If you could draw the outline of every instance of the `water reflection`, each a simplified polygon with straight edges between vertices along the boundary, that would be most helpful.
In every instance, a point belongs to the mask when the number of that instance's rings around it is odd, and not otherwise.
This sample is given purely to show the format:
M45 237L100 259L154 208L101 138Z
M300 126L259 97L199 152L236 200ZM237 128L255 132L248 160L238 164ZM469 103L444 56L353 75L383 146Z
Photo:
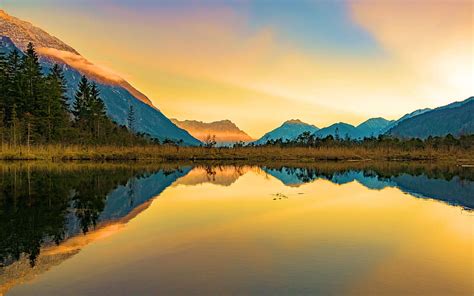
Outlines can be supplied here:
M268 165L259 167L244 165L159 165L66 165L41 166L31 165L3 165L1 170L0 191L0 295L23 282L30 280L78 253L84 246L121 231L128 222L150 206L153 199L169 187L190 188L188 198L192 198L193 190L199 193L198 187L210 184L222 186L222 191L217 191L213 194L223 198L232 191L224 191L248 174L271 180L277 180L290 188L301 188L318 180L324 180L344 186L354 181L372 190L382 190L388 188L397 188L410 196L434 199L470 210L474 209L474 172L469 168L420 164L377 164L321 163L309 165ZM253 197L252 189L258 192L257 188L247 187L245 192L239 193L239 201L246 194ZM275 192L273 198L289 198L284 194ZM202 219L212 219L201 209ZM242 215L242 212L229 213L228 216Z
M178 182L180 184L193 186L196 185L200 185L206 183L210 183L219 185L224 186L230 186L238 179L249 171L258 169L258 167L249 166L243 165L238 166L236 165L223 165L219 166L207 165L195 166L185 177L179 179Z
M445 168L444 170L438 167L422 170L418 167L403 166L395 167L388 165L383 166L373 167L352 168L348 167L342 170L340 168L322 167L299 168L291 167L264 168L265 172L278 179L284 184L288 186L298 186L320 179L328 180L336 184L343 185L355 181L372 190L381 190L388 187L395 187L406 193L416 197L434 199L448 203L452 205L458 205L468 210L474 209L474 173L472 168L454 167Z
M15 261L19 260L22 254L27 254L31 266L34 266L41 246L47 244L58 244L65 239L81 232L85 234L92 228L96 227L98 223L123 217L133 209L147 200L157 195L178 178L186 174L191 168L182 168L178 170L145 172L127 168L117 168L111 169L101 168L71 169L67 170L26 167L6 167L1 171L0 220L0 266L8 265Z

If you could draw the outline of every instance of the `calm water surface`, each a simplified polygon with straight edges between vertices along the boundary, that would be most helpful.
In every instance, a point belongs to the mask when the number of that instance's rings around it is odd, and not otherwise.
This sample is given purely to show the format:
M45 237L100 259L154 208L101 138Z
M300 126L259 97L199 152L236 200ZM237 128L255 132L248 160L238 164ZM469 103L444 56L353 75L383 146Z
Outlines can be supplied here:
M164 166L108 164L95 166L82 164L52 165L3 164L1 172L0 195L0 294L15 295L212 295L220 294L291 295L474 295L474 173L472 168L382 164L373 165L323 164L303 167L277 166Z

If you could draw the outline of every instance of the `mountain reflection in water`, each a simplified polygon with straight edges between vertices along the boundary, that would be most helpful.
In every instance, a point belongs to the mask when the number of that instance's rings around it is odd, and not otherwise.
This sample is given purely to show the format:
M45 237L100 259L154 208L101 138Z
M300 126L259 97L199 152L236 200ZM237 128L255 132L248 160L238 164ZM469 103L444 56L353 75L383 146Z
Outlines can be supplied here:
M264 168L265 172L280 180L284 184L288 186L299 186L306 183L312 182L318 179L325 179L337 184L341 185L355 181L368 188L368 189L379 190L389 187L395 187L406 193L416 197L425 198L429 198L445 202L452 205L458 205L468 210L474 209L474 182L471 175L462 177L469 177L466 179L452 173L431 175L424 172L394 172L388 175L382 171L368 169L340 171L329 172L315 168L298 168L283 167L279 168ZM465 168L460 170L473 170Z
M474 174L473 169L449 166L374 164L340 164L322 163L302 166L278 165L257 166L213 165L184 166L174 164L161 166L141 165L84 165L78 164L51 166L19 165L2 165L0 188L0 295L12 287L29 280L76 254L86 245L121 230L128 221L147 208L155 197L171 186L200 186L207 183L230 186L249 171L267 178L276 178L286 186L297 187L319 180L326 180L339 185L356 182L372 190L381 190L392 186L411 196L436 200L468 210L474 209Z

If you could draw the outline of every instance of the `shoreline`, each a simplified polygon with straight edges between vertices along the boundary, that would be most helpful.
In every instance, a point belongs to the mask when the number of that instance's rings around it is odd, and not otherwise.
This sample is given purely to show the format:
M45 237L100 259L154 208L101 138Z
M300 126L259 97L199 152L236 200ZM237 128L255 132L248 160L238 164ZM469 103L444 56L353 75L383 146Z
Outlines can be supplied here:
M430 148L406 150L382 147L376 147L368 149L359 147L348 148L344 147L322 147L318 148L296 147L250 147L228 148L185 147L165 146L132 146L128 147L108 146L76 146L48 145L47 146L19 147L3 147L0 151L0 161L44 161L57 162L80 161L100 162L127 161L172 162L206 162L221 161L230 162L234 161L241 162L262 162L295 161L299 162L334 161L360 162L377 161L403 162L408 161L446 161L460 163L469 166L474 165L474 149L462 149L458 147L453 147L449 149L434 149Z

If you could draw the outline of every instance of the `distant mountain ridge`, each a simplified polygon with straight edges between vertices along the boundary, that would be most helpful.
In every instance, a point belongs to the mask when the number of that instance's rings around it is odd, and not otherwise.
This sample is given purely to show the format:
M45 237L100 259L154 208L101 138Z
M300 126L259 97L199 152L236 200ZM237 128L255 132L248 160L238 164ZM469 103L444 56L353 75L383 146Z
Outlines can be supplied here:
M283 141L296 139L299 135L305 132L313 133L318 132L319 128L313 125L308 124L301 121L297 119L293 119L285 122L279 127L267 133L261 138L254 142L255 145L260 145L264 144L268 141L282 139Z
M406 114L397 120L391 122L391 123L381 130L381 133L384 134L388 132L388 131L396 126L401 122L405 120L422 114L431 110L430 108L427 108L423 109L419 109L410 113Z
M316 137L324 138L330 135L336 137L343 139L362 139L366 137L376 137L382 134L382 130L387 126L393 122L380 117L377 118L372 118L360 124L356 127L352 125L346 123L340 122L327 127L321 129L313 135Z
M372 118L358 125L357 128L362 135L362 137L368 137L377 136L383 133L383 130L394 122L393 120L388 120L381 117L376 117L378 118Z
M246 132L238 128L236 124L229 120L223 120L211 122L205 122L194 120L185 120L171 119L171 121L179 127L189 132L191 135L200 140L203 141L209 136L215 136L217 144L230 144L242 141L243 142L248 142L253 141L253 138L249 136Z
M324 138L331 135L331 136L343 139L347 138L352 139L362 139L365 137L376 137L381 134L381 130L393 122L380 117L379 117L377 118L372 118L362 123L356 127L352 125L342 122L336 123L324 128L320 129L312 125L296 120L291 120L287 121L280 127L266 134L261 138L253 143L256 145L261 145L270 140L277 140L281 138L283 141L288 140L294 140L304 132L308 132L318 138Z
M200 141L191 136L188 132L176 126L154 106L149 99L116 74L106 69L97 66L88 61L75 50L55 37L29 23L9 15L4 11L0 9L0 52L8 53L12 50L22 51L30 41L34 43L40 56L40 61L44 72L48 72L55 62L62 65L67 84L68 95L71 104L74 97L74 93L81 76L85 74L98 83L102 98L107 108L107 115L119 124L125 125L130 105L134 105L136 121L136 131L145 133L160 140L168 139L182 142L186 145L201 145Z
M411 138L415 137L424 139L430 136L445 136L449 134L457 137L458 136L470 134L474 134L474 97L471 97L463 101L456 102L431 110L422 113L402 121L387 132L389 134L396 137L405 138Z
M401 138L426 138L429 136L445 136L450 134L456 137L463 135L474 134L474 97L470 97L463 101L455 102L433 109L428 108L422 109L406 114L397 120L389 120L379 117L369 119L357 126L342 122L339 122L312 132L312 135L317 138L324 138L331 136L341 139L361 139L383 135L389 135ZM297 128L292 128L290 123L295 122L292 120L286 122L280 127L266 134L261 138L253 143L256 145L262 145L271 140L276 140L280 138L284 141L287 140L295 140L299 135L308 130L301 130ZM302 124L306 126L312 126L297 120L295 124Z
M360 132L355 126L343 122L339 122L331 125L327 127L321 129L313 135L318 138L324 138L328 136L332 136L336 138L344 139L347 138L354 139L361 138L362 136L362 132Z

